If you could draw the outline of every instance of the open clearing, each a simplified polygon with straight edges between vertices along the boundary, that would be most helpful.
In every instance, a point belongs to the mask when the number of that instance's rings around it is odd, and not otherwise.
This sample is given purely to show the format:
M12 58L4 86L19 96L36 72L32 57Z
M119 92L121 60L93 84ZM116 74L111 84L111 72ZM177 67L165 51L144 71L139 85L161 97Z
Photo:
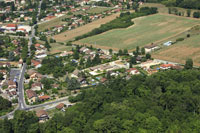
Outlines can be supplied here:
M67 46L64 44L54 43L52 43L50 44L52 48L50 50L49 54L53 54L62 52L63 51L70 51L72 48L72 46Z
M101 46L113 48L124 49L129 49L129 50L133 49L137 46L143 46L148 45L152 43L157 43L161 41L168 41L168 38L172 37L181 33L188 30L195 25L196 25L200 24L200 21L196 19L193 19L171 15L163 14L155 14L157 15L152 15L138 18L134 19L135 24L132 26L128 28L124 29L117 29L113 30L94 36L83 39L79 41L79 43L91 45L92 44L97 46Z
M153 57L159 59L170 61L176 62L184 64L187 59L189 58L193 59L195 67L196 66L200 66L200 35L196 35L191 37L183 41L177 43L171 46L167 47L164 48L160 50L153 53Z
M95 28L101 27L100 26L101 24L105 24L105 23L109 22L114 19L121 14L119 13L115 14L114 14L101 19L99 19L83 26L77 28L69 31L64 32L60 34L53 36L54 39L58 42L63 42L74 39L77 36L79 36L89 32Z

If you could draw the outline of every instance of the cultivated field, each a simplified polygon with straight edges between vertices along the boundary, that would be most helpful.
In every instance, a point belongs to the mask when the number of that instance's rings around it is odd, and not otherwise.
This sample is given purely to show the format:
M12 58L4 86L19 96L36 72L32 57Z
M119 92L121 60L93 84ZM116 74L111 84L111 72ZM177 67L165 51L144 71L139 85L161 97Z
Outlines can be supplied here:
M63 42L74 39L77 36L79 36L89 32L95 28L101 27L100 26L101 24L105 24L105 23L109 22L114 19L118 16L119 16L119 13L115 14L114 14L106 17L102 19L99 19L90 23L75 29L68 31L62 33L54 36L52 37L58 42Z
M107 11L113 9L113 7L96 7L92 8L89 10L85 12L87 13L91 13L95 14L102 13L102 12Z
M188 30L195 25L200 24L200 21L196 19L193 19L171 15L163 14L158 14L154 15L148 16L134 19L135 24L132 26L126 29L117 29L110 31L106 32L102 34L86 38L79 41L79 43L91 45L92 44L98 46L98 45L102 47L112 48L125 49L125 48L130 50L135 48L137 46L143 46L148 45L152 43L158 43L164 41L168 41L168 39L181 33Z
M158 59L162 59L164 60L176 62L184 64L187 58L192 58L194 62L194 65L199 66L200 66L200 35L195 35L191 37L186 39L183 41L177 43L171 46L163 48L160 50L153 53L153 57Z

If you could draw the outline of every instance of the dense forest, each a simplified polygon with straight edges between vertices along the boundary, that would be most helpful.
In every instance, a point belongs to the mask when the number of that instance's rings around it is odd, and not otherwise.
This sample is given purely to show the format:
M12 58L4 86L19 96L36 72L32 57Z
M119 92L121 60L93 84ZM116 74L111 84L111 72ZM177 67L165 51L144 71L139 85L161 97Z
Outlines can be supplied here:
M167 6L173 6L185 8L194 9L200 9L200 1L198 0L146 0L146 2L156 2L165 4Z
M84 91L75 98L71 98L71 100L80 102L67 109L64 115L60 114L57 114L46 123L38 124L38 120L34 113L30 112L20 111L15 112L14 120L9 120L5 119L0 121L0 132L4 133L8 133L12 132L17 133L57 133L102 132L110 132L149 133L163 132L176 133L198 133L200 130L200 88L200 70L184 70L180 71L176 70L171 70L169 71L160 72L150 76L143 76L141 75L133 76L129 81L122 78L111 78L109 82L105 85L100 85L92 89Z
M9 109L9 107L10 109L12 105L11 102L6 99L4 99L1 95L0 97L0 111Z

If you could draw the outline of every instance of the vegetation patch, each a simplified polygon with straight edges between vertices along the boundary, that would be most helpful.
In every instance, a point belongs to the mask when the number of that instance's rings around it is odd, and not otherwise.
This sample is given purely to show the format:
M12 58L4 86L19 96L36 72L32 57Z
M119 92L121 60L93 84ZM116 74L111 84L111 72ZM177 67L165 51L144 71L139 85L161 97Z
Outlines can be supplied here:
M156 14L156 15L147 16L134 19L135 25L125 29L117 29L98 35L86 38L79 41L79 43L91 45L93 44L94 45L102 47L102 46L110 48L114 48L123 49L125 48L130 50L131 49L135 49L137 45L138 46L143 46L148 45L152 43L157 43L163 41L163 42L168 41L168 39L190 29L192 26L200 24L199 20L196 20L188 18L176 16L160 14Z

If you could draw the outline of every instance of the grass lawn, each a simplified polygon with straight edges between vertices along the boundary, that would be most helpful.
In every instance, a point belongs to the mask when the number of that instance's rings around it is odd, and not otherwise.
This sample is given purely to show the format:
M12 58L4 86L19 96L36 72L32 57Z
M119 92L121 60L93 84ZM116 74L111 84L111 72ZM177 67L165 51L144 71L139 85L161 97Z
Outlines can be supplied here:
M80 43L85 44L90 44L88 45L95 44L101 47L101 46L109 48L125 49L125 48L130 50L135 48L137 46L143 46L148 45L152 43L157 43L161 41L168 41L168 38L172 37L181 33L188 30L195 25L200 24L200 21L196 19L190 19L185 17L181 17L172 15L161 14L157 14L155 15L147 16L134 19L135 24L132 26L128 28L124 29L117 29L106 32L102 34L86 38L79 41Z
M185 64L185 62L188 58L192 58L194 62L194 65L199 66L200 66L200 33L199 35L195 35L189 38L185 39L185 40L174 44L174 45L167 47L164 48L160 50L153 53L153 57L156 58L171 61L180 63Z
M66 46L64 43L63 45L58 43L50 43L51 47L50 52L47 54L53 54L58 53L64 51L70 51L72 48L72 46Z

